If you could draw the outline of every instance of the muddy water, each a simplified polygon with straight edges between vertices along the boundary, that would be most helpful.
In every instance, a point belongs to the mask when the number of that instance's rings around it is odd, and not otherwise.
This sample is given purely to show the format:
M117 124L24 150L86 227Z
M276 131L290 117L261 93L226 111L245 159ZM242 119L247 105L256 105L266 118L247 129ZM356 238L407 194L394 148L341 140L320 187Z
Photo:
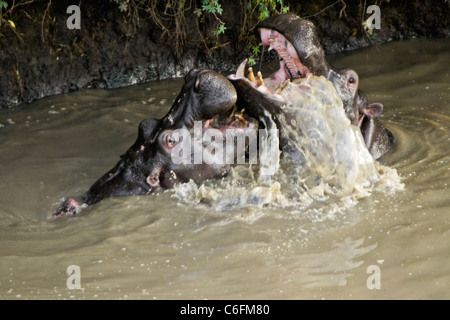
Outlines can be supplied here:
M353 68L359 73L362 88L371 100L384 103L383 121L399 140L395 150L379 162L397 171L405 188L374 190L366 197L337 199L324 193L289 206L282 203L303 198L282 180L265 188L263 204L239 206L238 198L225 195L231 189L245 188L252 178L249 168L238 168L230 179L200 188L189 184L156 195L109 199L87 209L76 218L51 219L49 215L63 197L82 195L92 183L117 162L120 156L134 141L140 120L150 117L161 117L170 107L182 84L180 80L146 84L122 89L86 91L46 98L31 105L25 110L0 112L0 299L289 299L450 299L449 197L450 155L449 58L450 42L443 40L415 40L371 48L332 59L336 66ZM80 267L80 289L69 289L67 268L72 265Z

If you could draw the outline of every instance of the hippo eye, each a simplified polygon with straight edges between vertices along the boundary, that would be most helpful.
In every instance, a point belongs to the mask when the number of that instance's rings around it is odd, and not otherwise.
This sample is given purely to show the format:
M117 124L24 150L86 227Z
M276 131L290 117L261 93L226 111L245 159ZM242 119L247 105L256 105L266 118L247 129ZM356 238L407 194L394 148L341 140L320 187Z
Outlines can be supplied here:
M164 134L163 141L164 147L170 150L174 148L178 143L179 142L177 138L176 140L176 137L173 132L168 132Z

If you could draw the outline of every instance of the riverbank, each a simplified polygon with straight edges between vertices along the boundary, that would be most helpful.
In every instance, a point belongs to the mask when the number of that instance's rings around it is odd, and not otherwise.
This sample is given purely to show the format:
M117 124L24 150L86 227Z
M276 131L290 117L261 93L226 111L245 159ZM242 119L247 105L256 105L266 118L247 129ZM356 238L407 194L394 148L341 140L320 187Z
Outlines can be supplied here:
M162 4L155 1L111 0L77 3L80 10L80 28L69 29L67 23L74 13L66 9L73 4L68 1L32 0L13 3L9 1L0 1L10 5L0 9L0 108L9 108L32 102L46 96L90 88L115 88L155 80L182 77L194 66L206 67L225 72L234 69L242 59L252 54L251 48L259 43L252 32L258 21L260 8L255 4L247 6L232 0L221 0L222 14L209 12L202 7L202 1L184 1L184 6L176 7L181 1L171 0ZM328 55L398 40L421 37L448 38L450 34L449 25L450 7L447 1L424 2L416 1L379 2L381 29L365 29L363 23L372 15L366 13L367 3L363 1L304 1L292 4L285 0L290 12L312 20L316 24L324 48ZM225 33L213 34L223 24ZM271 14L282 9L276 6Z

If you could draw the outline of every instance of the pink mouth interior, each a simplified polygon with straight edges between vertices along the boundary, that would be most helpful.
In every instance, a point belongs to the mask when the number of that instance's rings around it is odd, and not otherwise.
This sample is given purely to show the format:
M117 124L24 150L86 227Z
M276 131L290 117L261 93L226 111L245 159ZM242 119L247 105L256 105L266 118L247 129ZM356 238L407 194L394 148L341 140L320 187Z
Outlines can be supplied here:
M290 79L305 78L313 74L307 67L302 64L295 48L284 36L275 30L264 28L260 28L259 31L261 40L263 44L270 47L269 50L274 49L277 51L280 59L280 69L269 76L273 81L280 82Z

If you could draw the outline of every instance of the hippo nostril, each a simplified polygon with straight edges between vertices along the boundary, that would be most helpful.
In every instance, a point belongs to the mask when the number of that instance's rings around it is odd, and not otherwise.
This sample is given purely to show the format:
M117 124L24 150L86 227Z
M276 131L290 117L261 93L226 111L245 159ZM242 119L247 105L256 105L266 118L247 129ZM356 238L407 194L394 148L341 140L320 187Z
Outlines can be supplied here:
M155 187L159 186L159 176L155 174L155 175L148 176L146 179L146 181L150 186Z

